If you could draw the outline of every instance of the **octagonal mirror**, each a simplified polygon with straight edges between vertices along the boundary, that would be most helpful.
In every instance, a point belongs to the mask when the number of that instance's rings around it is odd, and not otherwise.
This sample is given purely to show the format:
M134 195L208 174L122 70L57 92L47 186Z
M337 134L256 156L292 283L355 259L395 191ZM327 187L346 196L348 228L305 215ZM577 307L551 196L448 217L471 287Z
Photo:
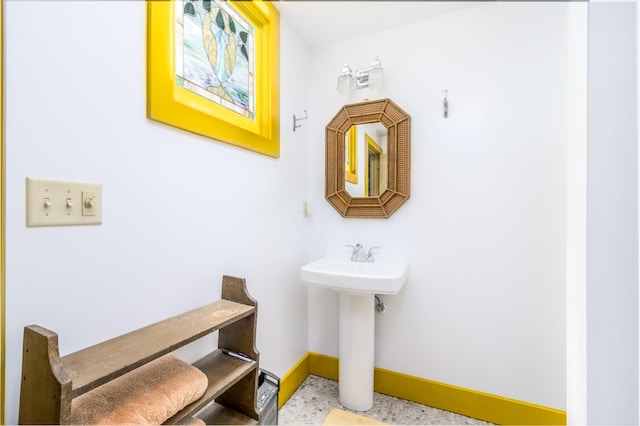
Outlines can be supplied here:
M326 167L325 198L343 217L366 218L388 218L410 197L410 116L389 98L346 105L337 113L326 127Z

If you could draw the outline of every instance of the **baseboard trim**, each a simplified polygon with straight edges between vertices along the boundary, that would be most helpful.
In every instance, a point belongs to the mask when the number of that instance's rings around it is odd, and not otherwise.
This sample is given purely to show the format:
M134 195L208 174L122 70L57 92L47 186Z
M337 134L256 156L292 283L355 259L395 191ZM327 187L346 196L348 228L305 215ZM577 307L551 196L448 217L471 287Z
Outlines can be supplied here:
M278 398L278 408L281 408L310 374L310 363L311 353L307 352L280 380L280 386Z
M377 392L497 424L520 425L566 425L566 412L550 408L433 381L387 370L374 368L374 390ZM280 407L287 401L308 375L314 375L338 381L339 362L337 358L320 354L309 352L281 379L280 396Z

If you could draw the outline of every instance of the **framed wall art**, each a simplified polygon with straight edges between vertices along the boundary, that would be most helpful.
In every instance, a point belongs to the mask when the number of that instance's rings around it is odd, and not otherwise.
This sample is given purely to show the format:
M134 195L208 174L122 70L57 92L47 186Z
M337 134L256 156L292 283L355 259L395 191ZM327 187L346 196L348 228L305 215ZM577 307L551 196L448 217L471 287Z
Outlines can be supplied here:
M274 157L279 157L279 15L274 6L265 1L179 0L147 0L147 114L149 118L178 128Z

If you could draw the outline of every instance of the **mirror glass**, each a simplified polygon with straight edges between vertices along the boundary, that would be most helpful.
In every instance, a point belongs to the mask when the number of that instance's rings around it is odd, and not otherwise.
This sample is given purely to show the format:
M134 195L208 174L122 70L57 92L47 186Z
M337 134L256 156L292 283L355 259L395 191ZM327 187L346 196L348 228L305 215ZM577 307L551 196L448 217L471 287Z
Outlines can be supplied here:
M345 134L345 189L352 197L376 197L383 193L387 188L388 164L387 129L381 123L369 123L367 124L352 125Z
M325 182L325 198L343 217L366 218L386 218L396 211L409 197L410 187L410 116L389 98L346 105L340 109L326 127L325 137L326 157Z

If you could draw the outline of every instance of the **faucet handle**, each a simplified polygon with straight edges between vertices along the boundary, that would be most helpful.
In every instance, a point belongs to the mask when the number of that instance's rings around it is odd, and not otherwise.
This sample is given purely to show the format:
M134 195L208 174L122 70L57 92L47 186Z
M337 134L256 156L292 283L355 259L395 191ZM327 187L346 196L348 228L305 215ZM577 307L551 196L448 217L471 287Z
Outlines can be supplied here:
M359 242L355 246L351 245L345 245L352 248L352 252L351 259L353 261L357 261L359 256L361 256L361 254L364 248Z
M380 249L380 247L378 246L374 246L369 249L367 255L366 254L367 261L372 262L374 262L373 251L375 249Z

